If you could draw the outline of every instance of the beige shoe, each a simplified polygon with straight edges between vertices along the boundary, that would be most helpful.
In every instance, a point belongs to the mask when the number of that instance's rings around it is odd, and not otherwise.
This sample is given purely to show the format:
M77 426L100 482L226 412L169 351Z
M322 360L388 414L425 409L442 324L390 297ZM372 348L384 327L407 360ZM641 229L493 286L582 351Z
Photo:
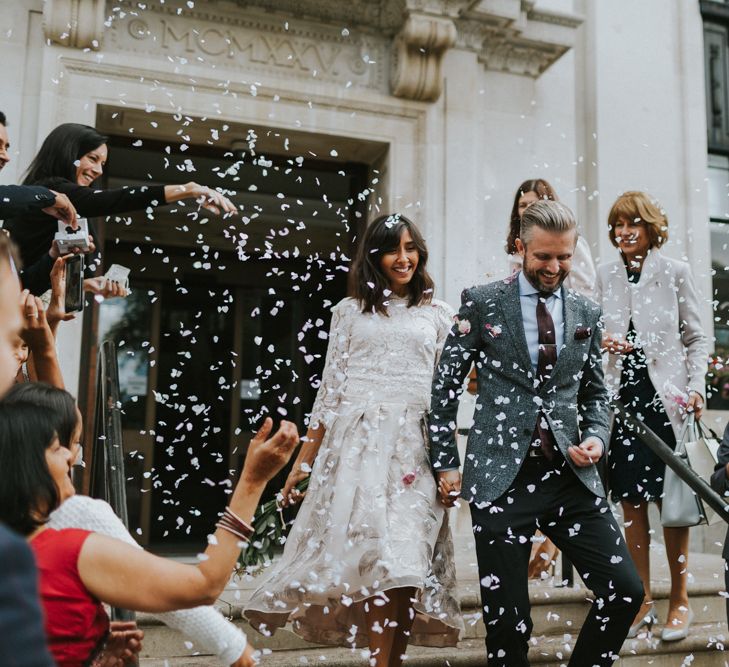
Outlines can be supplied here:
M652 608L639 622L631 626L626 637L631 639L637 637L642 628L646 627L648 635L652 635L652 629L653 625L657 624L658 620L654 610Z
M677 629L673 629L666 625L661 632L661 640L667 642L678 641L687 638L694 615L693 611L689 609L687 621L683 626Z

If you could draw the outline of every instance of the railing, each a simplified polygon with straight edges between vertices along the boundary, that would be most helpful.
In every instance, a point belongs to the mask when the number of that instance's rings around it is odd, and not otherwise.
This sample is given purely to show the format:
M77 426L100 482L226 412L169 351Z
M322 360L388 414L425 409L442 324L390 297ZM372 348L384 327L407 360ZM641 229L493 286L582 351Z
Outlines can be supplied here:
M90 496L107 501L128 529L128 519L122 436L121 407L116 346L114 342L108 340L103 342L99 349L97 369L95 415L95 427L89 485ZM125 621L135 620L135 612L112 607L112 620Z

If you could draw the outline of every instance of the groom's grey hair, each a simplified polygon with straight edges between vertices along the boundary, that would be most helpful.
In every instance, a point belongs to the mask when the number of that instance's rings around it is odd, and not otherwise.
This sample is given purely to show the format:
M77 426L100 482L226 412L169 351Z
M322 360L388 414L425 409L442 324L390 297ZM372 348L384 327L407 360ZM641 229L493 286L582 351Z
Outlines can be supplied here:
M520 238L525 247L528 243L533 229L537 227L549 232L561 233L575 231L575 243L577 239L577 225L575 217L571 210L562 202L547 200L541 200L529 206L523 213L520 226Z

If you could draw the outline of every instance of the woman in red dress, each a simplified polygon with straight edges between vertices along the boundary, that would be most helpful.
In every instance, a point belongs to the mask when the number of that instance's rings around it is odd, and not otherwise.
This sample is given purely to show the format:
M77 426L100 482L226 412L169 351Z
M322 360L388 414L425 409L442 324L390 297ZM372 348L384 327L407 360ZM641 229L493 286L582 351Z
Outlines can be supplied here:
M0 522L26 536L36 556L40 574L40 587L50 648L58 667L85 667L91 665L104 648L108 636L109 622L101 602L128 609L151 612L188 608L213 603L227 584L241 548L251 529L246 522L250 522L266 483L285 465L299 440L295 425L283 421L278 431L271 438L272 420L268 419L250 443L241 477L231 496L230 502L198 565L186 565L155 556L118 540L87 531L74 529L54 530L46 526L49 514L75 492L70 480L72 453L60 444L50 416L41 408L31 403L0 403ZM254 664L250 651L239 664L246 667Z

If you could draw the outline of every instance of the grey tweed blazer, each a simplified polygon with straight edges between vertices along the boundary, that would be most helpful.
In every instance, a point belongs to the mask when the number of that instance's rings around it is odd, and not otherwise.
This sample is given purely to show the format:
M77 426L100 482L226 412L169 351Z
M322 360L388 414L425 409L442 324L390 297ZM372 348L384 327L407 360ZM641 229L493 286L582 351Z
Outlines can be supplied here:
M601 339L600 310L599 305L564 287L564 343L550 379L541 386L537 383L527 347L521 312L517 274L508 279L463 290L461 307L443 351L434 377L429 425L433 470L455 468L461 464L455 441L456 414L464 380L474 361L477 371L479 391L473 425L469 433L463 473L462 495L466 500L483 505L494 500L509 489L525 458L540 408L544 410L560 450L582 483L595 495L605 496L596 467L580 468L572 464L566 449L591 435L599 437L606 446L609 432L608 397L604 382L600 345Z

